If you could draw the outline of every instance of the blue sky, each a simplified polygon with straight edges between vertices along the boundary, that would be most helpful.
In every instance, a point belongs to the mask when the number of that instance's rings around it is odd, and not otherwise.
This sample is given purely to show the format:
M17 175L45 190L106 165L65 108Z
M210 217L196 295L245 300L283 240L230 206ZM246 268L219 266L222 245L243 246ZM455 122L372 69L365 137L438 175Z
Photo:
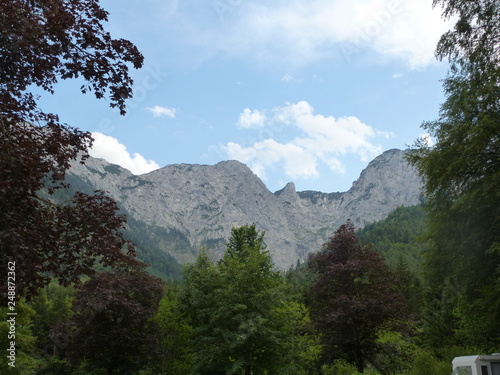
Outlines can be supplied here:
M451 26L441 19L440 9L432 10L432 0L190 0L130 0L117 2L106 0L101 5L111 13L106 28L114 37L132 40L145 56L145 68L133 72L135 97L128 102L127 116L121 116L104 100L80 94L78 82L63 82L57 86L55 95L43 95L42 108L59 114L62 121L94 133L96 140L91 155L104 158L139 174L173 163L214 164L222 160L237 159L247 164L266 184L271 191L279 190L289 181L295 182L297 190L346 191L369 161L384 151L393 148L404 149L422 135L421 125L423 121L436 119L443 98L440 80L446 76L447 64L435 61L434 49L440 35Z

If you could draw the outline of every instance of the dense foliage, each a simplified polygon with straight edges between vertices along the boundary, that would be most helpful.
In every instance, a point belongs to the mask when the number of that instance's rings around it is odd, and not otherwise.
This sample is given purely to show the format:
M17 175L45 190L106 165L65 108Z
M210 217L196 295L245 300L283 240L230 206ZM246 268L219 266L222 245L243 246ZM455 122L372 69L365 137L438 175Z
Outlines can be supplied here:
M232 229L232 234L227 245L227 252L217 264L212 263L207 254L202 251L196 263L186 269L180 301L188 316L188 320L193 329L194 343L194 368L196 374L260 374L271 373L278 374L287 364L284 360L288 358L286 351L292 332L288 332L288 323L295 320L291 310L284 299L283 278L274 268L269 251L265 250L263 235L253 225Z
M400 207L389 214L387 218L379 222L372 223L357 231L356 235L362 243L372 243L375 250L383 254L388 264L392 267L397 267L403 265L413 272L418 272L420 266L422 261L422 255L427 250L428 245L424 238L426 216L424 206L412 206L410 207Z
M77 365L83 365L88 368L104 368L109 372L128 373L139 370L152 358L158 346L155 333L157 329L151 320L156 313L163 291L163 286L160 280L142 271L136 270L124 270L116 272L103 272L96 275L89 280L81 287L76 295L73 305L74 313L66 325L59 328L69 335L67 353L71 362Z
M373 251L369 246L363 246L355 236L354 226L349 222L340 227L325 245L323 251L312 256L309 261L309 267L318 275L311 289L310 304L312 323L321 334L324 351L322 357L326 363L332 363L339 358L355 364L359 372L363 372L367 362L374 359L379 350L377 343L377 335L381 329L390 330L398 327L401 321L407 318L402 294L397 291L398 279L397 274L391 271L378 252Z
M251 225L233 229L224 256L216 262L205 250L201 251L196 262L185 267L182 281L164 283L138 269L130 268L100 272L76 289L52 283L28 303L20 302L19 312L23 314L19 328L18 364L22 371L14 373L63 374L266 374L313 375L370 373L407 375L431 373L443 375L449 373L451 359L465 350L453 347L432 354L422 344L421 321L419 314L409 315L412 309L402 289L406 279L400 268L391 269L384 261L382 255L357 239L353 226L348 223L338 229L320 252L311 257L307 265L300 265L284 274L275 269L264 241L264 234ZM9 328L0 324L0 333ZM391 218L379 225L390 225ZM407 216L415 209L407 208Z
M125 100L131 96L132 81L128 74L129 65L138 68L142 66L143 58L134 45L125 40L112 38L102 27L108 15L95 0L29 1L19 0L0 1L0 148L2 152L0 161L0 245L2 270L8 262L17 262L17 293L33 295L36 289L48 283L51 276L56 276L63 284L78 281L80 275L92 273L93 265L97 262L107 265L132 262L133 250L123 238L121 234L125 221L124 217L116 214L116 203L101 194L94 195L76 194L65 207L40 197L39 191L48 184L48 193L64 186L63 180L70 161L83 156L92 142L90 134L60 123L57 114L46 113L38 107L38 98L32 91L38 89L53 94L57 82L62 79L83 78L82 92L93 91L97 99L109 94L110 105L125 113Z
M444 81L445 102L441 106L439 119L424 123L423 128L435 139L435 145L430 146L422 142L417 143L409 158L415 164L424 178L428 215L428 237L432 246L424 261L425 278L428 283L426 329L428 344L439 348L445 339L450 344L478 346L484 350L494 350L500 343L500 191L500 88L500 7L497 1L436 1L442 5L445 17L457 17L455 28L442 36L436 52L439 58L449 58L452 70Z

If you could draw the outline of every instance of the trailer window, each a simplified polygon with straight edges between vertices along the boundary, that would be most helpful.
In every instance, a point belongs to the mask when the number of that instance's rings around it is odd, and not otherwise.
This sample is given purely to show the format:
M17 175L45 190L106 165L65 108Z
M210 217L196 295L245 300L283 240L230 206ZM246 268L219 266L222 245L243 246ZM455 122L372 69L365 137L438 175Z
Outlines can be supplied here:
M472 367L470 366L460 366L456 367L454 371L453 370L453 375L472 375Z
M481 366L481 375L489 375L488 368L487 366Z

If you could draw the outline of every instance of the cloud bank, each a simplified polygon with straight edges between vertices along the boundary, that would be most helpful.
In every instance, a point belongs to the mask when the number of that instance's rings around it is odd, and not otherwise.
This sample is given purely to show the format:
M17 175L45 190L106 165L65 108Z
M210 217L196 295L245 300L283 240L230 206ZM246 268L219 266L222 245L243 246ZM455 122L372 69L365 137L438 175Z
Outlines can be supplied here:
M314 113L313 107L307 101L301 101L297 103L288 103L284 106L272 109L272 117L261 119L260 115L255 117L260 120L254 122L254 130L260 129L258 134L266 134L268 137L248 145L243 145L233 142L229 142L221 148L230 159L235 159L247 164L258 176L265 180L269 169L276 168L282 168L286 175L294 179L315 177L319 176L318 165L326 165L329 169L338 173L344 173L344 167L340 158L348 154L355 155L362 160L366 161L382 152L382 147L374 143L373 139L379 137L390 137L391 134L380 132L353 116L337 118ZM261 111L246 108L240 116L246 118ZM285 141L280 142L275 139L289 136ZM253 128L246 125L247 129ZM292 139L291 134L295 135Z
M186 35L191 43L201 46L203 51L212 56L220 52L233 56L256 59L264 64L285 62L298 66L306 64L325 58L336 57L350 61L363 52L374 52L381 60L392 59L402 60L412 69L421 69L435 61L434 50L439 37L449 28L449 23L442 20L440 9L433 9L432 2L421 0L316 0L274 1L255 0L251 1L214 1L212 11L220 20L210 25L201 25L185 14L182 20Z
M158 164L152 160L146 160L143 156L138 153L134 153L132 157L128 151L127 152L126 146L120 143L117 139L95 131L92 135L94 139L93 147L89 150L89 154L93 157L104 159L110 163L117 164L137 175L147 173L160 168Z

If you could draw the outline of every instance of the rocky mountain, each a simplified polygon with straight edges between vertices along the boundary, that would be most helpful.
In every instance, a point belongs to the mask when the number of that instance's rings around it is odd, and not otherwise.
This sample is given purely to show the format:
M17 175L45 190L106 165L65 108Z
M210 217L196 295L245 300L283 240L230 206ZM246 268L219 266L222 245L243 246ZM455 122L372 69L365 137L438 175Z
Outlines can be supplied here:
M341 224L350 218L358 229L371 222L383 219L398 206L408 206L420 203L421 195L421 182L415 170L405 162L403 151L394 149L385 152L370 163L347 192L327 193L312 191L297 192L293 183L289 183L282 189L272 194L265 185L246 165L236 161L226 161L213 165L176 164L167 166L149 173L137 176L119 166L111 164L102 159L90 158L85 165L74 164L68 175L69 181L81 188L106 190L137 226L140 222L142 236L155 238L159 251L166 251L180 263L192 261L200 247L205 246L218 257L222 254L232 227L252 223L266 232L265 240L277 266L284 269L296 264L297 260L304 260L310 252L317 251Z

